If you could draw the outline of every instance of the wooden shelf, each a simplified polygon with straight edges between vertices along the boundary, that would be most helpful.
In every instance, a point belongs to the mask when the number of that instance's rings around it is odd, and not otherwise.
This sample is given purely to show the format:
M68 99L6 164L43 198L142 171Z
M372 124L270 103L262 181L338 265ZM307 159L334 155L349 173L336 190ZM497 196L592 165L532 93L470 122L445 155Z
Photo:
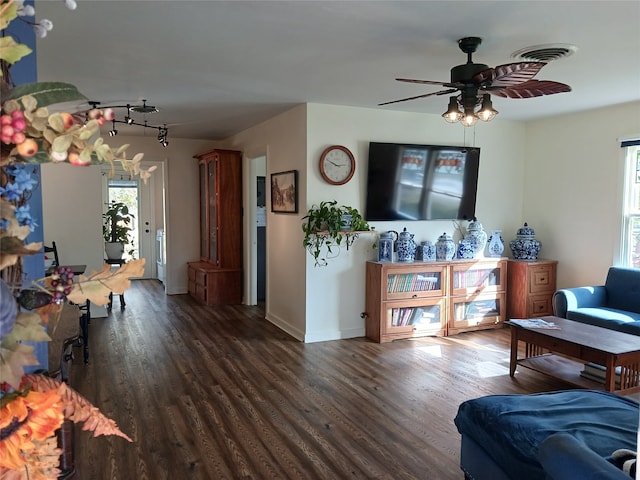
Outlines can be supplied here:
M581 376L580 373L584 367L584 363L577 361L555 354L547 354L539 356L522 359L517 360L518 365L562 380L572 385L582 388L600 390L604 390L604 382L600 383Z
M506 306L505 302L507 258L477 259L428 262L366 262L366 337L381 343L399 339L405 339L420 336L445 336L473 330L502 327L505 318ZM394 323L394 313L417 310L417 314L410 317L410 325Z

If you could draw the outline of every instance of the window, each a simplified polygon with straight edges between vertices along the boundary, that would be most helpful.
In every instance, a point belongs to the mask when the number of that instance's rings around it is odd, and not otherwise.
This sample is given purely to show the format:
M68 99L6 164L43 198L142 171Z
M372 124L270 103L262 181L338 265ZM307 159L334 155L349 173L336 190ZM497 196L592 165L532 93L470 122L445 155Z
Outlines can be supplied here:
M621 260L622 266L640 268L640 140L637 141L623 142L622 145L626 152L625 165L624 199L623 212L622 235L622 256Z

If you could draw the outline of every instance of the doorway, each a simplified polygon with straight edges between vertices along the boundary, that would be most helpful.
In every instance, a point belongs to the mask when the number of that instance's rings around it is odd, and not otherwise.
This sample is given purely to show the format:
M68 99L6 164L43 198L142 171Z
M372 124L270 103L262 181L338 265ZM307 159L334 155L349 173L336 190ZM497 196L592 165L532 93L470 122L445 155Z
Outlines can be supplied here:
M158 223L155 219L156 202L154 201L155 179L153 174L145 183L138 178L131 178L127 172L117 170L111 178L108 170L103 172L103 198L105 207L112 202L122 202L126 204L134 216L131 236L133 240L131 245L126 246L124 259L141 258L146 259L143 276L144 279L157 278L156 239L156 230Z
M246 223L248 246L246 260L246 289L245 302L248 306L266 302L268 291L268 273L266 237L267 220L266 207L267 188L266 175L266 164L267 158L264 154L253 157L247 157L247 164L250 170L245 180L246 191L249 193L245 196L248 213Z

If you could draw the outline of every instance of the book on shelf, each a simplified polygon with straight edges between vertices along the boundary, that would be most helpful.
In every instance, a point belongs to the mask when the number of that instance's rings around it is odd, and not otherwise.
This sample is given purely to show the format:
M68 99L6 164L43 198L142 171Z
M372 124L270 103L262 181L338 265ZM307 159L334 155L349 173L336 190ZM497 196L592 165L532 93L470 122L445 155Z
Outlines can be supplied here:
M606 367L601 365L590 362L585 364L583 369L580 373L581 376L590 380L592 380L601 384L604 384L606 376ZM616 388L620 388L620 374L621 370L618 366L615 373L615 382Z

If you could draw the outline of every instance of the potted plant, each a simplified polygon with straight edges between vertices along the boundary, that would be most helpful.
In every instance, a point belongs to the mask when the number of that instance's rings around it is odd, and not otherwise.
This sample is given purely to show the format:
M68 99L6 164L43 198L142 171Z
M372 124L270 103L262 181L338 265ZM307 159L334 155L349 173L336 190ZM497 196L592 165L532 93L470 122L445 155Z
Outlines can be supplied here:
M302 229L304 233L303 245L314 258L315 266L327 266L327 258L337 257L341 244L349 247L358 236L357 232L368 231L372 229L356 208L345 206L338 206L336 201L323 201L318 205L313 205L303 218ZM326 249L326 256L321 255Z
M105 242L105 251L108 259L121 259L124 252L124 246L132 241L129 233L132 229L131 225L134 215L129 212L129 207L125 204L121 202L112 202L106 212L103 213L103 235ZM133 250L128 251L131 254Z

